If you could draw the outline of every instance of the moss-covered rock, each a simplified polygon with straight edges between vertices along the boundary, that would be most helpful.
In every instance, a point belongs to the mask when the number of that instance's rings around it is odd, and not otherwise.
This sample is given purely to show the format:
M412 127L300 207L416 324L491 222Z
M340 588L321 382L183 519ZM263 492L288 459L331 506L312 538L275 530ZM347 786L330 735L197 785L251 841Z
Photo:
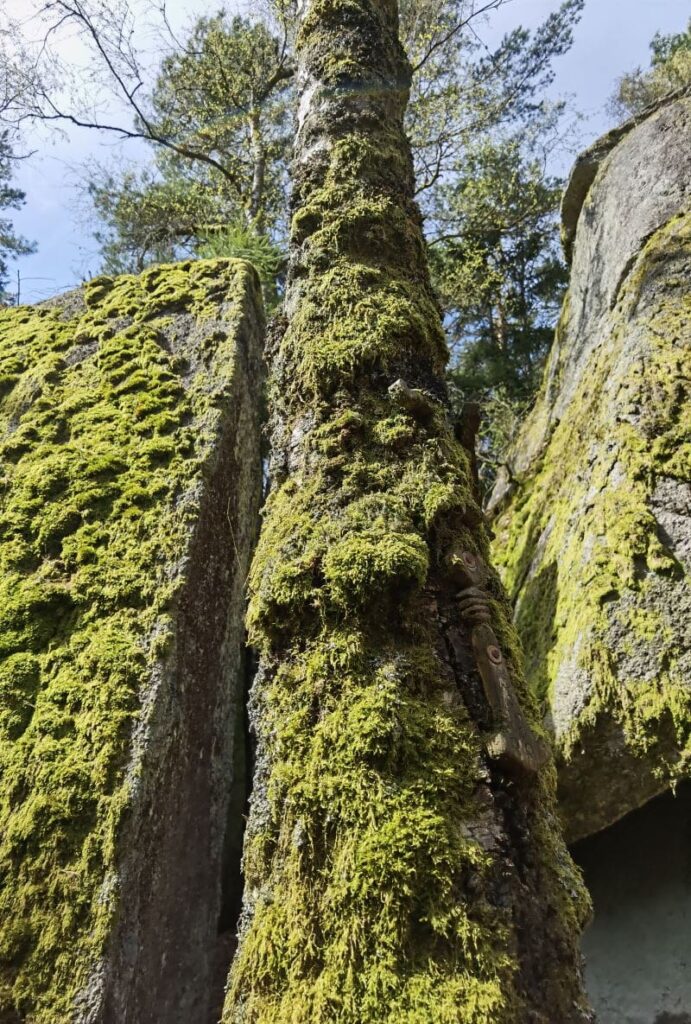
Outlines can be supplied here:
M487 558L487 538L473 492L466 451L455 436L444 388L445 342L425 260L419 213L413 201L412 165L402 126L410 73L398 40L394 0L314 0L304 6L298 46L300 101L296 146L287 323L273 338L271 354L272 486L250 579L249 631L262 656L250 706L258 743L256 772L244 858L246 882L244 919L222 1019L233 1024L572 1024L589 1019L579 982L578 932L588 906L579 877L563 845L555 816L552 767L520 777L488 751L497 726L472 651L473 620L460 610L460 562ZM494 573L490 572L482 604L497 641L493 651L515 687L524 721L535 725L535 708L525 687L507 602Z
M601 153L588 190L580 189L577 171L570 185L580 196L570 287L539 399L509 459L510 467L493 495L496 537L493 553L516 607L516 620L527 655L530 683L544 706L557 748L561 805L572 838L601 829L688 773L691 762L691 642L689 638L691 547L691 297L688 284L691 267L691 99L679 94L651 110L648 116L590 153Z
M203 1018L220 903L222 849L231 772L233 724L242 683L243 589L260 490L258 399L261 383L261 300L255 272L243 262L208 261L156 267L138 277L100 278L49 304L0 311L0 1020L44 1024L73 1021L186 1021Z

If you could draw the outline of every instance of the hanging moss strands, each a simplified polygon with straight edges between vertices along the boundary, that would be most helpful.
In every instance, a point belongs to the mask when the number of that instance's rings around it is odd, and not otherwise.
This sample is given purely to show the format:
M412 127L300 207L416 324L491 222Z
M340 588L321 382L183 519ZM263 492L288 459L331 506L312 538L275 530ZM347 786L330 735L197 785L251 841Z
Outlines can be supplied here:
M262 656L250 703L258 747L255 782L244 857L246 889L239 948L230 976L223 1020L227 1024L565 1024L590 1020L581 989L578 938L589 908L579 877L563 845L554 810L554 772L545 752L503 591L488 563L487 539L474 497L467 453L454 435L443 382L446 353L439 312L430 287L402 119L411 74L397 38L397 12L394 0L314 0L303 10L298 45L300 104L294 165L293 219L285 323L274 334L271 354L272 484L251 576L250 635Z

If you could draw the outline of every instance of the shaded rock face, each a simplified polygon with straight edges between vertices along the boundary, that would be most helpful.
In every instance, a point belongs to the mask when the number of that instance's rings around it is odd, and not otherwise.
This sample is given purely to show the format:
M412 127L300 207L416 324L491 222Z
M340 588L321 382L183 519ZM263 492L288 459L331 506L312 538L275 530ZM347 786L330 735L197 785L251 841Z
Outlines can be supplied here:
M691 955L688 944L691 933L691 783L685 782L675 794L665 793L612 827L575 845L573 852L594 900L594 920L584 935L583 948L586 959L586 982L599 1024L691 1024Z
M514 601L533 688L540 696L557 749L561 806L572 839L604 828L687 774L691 749L691 641L689 637L691 528L691 302L688 285L691 268L691 98L679 94L596 145L578 164L565 198L566 238L573 240L571 281L541 394L491 498L496 534L494 557ZM589 160L591 184L584 189L582 175Z
M228 946L218 929L230 928L238 901L238 856L244 781L244 586L262 486L258 420L263 322L259 285L253 270L243 262L219 260L155 267L138 277L101 278L52 303L0 312L0 900L0 1021L9 1022L103 1024L205 1024L218 1016L222 992L214 990L218 952Z

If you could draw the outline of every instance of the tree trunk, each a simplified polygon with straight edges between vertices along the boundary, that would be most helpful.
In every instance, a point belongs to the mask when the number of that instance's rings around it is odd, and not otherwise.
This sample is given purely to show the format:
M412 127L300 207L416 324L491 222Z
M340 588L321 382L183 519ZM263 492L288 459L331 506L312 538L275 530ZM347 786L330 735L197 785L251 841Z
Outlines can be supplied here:
M409 149L401 127L411 74L398 40L394 0L314 0L303 11L298 46L300 103L295 155L290 265L286 302L287 328L272 341L272 487L251 578L250 631L262 657L250 708L258 745L255 785L245 850L246 895L239 949L231 975L223 1021L239 1024L522 1024L563 1024L589 1020L581 989L577 938L588 903L562 842L553 809L553 772L534 730L535 713L520 673L520 658L497 575L486 568L487 540L472 492L467 453L454 435L444 388L445 342L427 271Z
M262 136L259 109L255 108L251 112L249 119L253 168L252 184L249 211L249 223L258 233L263 234L265 229L264 202L264 192L266 165L266 153Z

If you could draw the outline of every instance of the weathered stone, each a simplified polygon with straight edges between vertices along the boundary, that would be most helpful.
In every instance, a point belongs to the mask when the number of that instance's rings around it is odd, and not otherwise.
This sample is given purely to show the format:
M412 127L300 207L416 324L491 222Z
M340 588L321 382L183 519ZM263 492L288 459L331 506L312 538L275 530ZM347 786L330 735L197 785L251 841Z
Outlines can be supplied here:
M243 785L244 589L261 487L258 414L261 379L262 307L256 274L246 263L220 260L155 267L138 277L100 278L49 304L0 311L0 955L0 1021L39 1024L191 1024L217 1019L221 994L213 985L219 925L240 897L233 886L232 848L238 846L242 810L231 789Z
M595 904L595 918L584 935L583 948L586 959L586 981L599 1024L691 1024L691 971L689 967L689 940L691 920L691 782L683 783L675 794L668 791L610 828L578 843L572 851L582 870Z
M580 215L591 187L602 165L609 155L622 141L627 135L660 109L667 108L678 98L682 98L688 90L680 89L671 96L667 96L653 104L643 115L637 115L612 129L594 143L578 157L571 172L562 200L561 209L562 233L562 241L567 258L570 262L573 254L573 247ZM666 147L658 142L655 146L655 162L664 161ZM677 176L677 186L684 188L684 164L676 168ZM656 185L654 168L650 180ZM638 217L626 219L635 225ZM674 173L674 168L667 168L667 174Z
M691 300L688 284L691 267L691 99L688 94L673 96L589 151L599 155L588 190L571 184L567 196L571 234L576 223L570 287L538 400L510 456L508 469L496 487L489 509L496 516L494 554L514 602L533 688L543 700L558 754L561 807L572 839L603 828L687 774L691 758L691 590L689 583L691 543Z

